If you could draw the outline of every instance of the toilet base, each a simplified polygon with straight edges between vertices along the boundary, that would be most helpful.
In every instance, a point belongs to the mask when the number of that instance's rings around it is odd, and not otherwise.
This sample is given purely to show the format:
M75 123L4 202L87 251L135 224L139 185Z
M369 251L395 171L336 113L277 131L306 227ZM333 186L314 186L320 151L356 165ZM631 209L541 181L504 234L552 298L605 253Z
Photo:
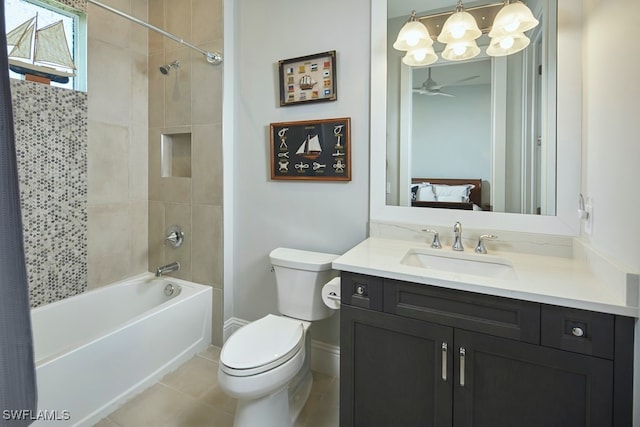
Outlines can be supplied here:
M286 386L274 393L259 399L245 400L239 400L237 404L234 423L234 427L291 427L301 412L310 394L313 381L311 372L309 370L294 390L288 386Z
M311 371L307 371L301 381L295 389L291 388L289 390L289 416L292 424L295 422L307 401L310 394L313 382Z
M253 427L257 426L268 427L289 427L292 425L289 416L289 406L288 387L286 386L274 393L258 399L244 400L242 399L238 400L235 416L234 427Z
M301 412L310 394L313 382L313 378L310 368L310 352L306 352L302 368L296 376L287 384L279 390L262 398L254 399L238 399L234 423L234 427L291 427Z

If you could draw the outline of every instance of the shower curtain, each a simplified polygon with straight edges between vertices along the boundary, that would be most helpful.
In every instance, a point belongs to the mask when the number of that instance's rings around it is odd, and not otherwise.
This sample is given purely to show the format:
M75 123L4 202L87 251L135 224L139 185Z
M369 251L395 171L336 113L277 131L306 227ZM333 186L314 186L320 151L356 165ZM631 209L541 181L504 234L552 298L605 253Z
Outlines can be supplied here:
M36 416L36 389L27 277L23 244L22 225L11 99L8 71L8 61L6 53L0 56L0 426L28 426ZM6 46L6 38L4 2L0 2L0 45Z

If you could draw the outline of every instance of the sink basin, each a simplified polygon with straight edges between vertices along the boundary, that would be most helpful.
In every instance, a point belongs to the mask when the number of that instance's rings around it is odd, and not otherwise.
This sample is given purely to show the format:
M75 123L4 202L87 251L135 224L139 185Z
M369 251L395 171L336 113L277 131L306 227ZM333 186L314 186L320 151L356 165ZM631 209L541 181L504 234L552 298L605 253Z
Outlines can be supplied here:
M410 249L401 261L401 264L433 270L445 271L451 273L466 274L491 278L508 279L517 279L516 274L510 262L505 259L486 255L446 252L438 253L434 250L422 249Z

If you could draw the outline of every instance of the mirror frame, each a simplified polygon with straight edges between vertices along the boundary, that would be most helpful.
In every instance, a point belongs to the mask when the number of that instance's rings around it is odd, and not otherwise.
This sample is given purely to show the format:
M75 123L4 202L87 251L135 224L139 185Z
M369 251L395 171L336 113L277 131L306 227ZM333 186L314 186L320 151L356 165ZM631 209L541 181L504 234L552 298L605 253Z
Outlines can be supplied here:
M557 93L557 127L556 131L557 163L557 172L556 216L525 215L521 214L394 206L386 206L386 172L387 30L387 0L371 0L371 13L370 164L370 222L410 223L433 226L451 226L456 220L471 229L502 230L568 236L580 235L580 221L577 214L581 178L582 116L582 2L578 0L558 0Z

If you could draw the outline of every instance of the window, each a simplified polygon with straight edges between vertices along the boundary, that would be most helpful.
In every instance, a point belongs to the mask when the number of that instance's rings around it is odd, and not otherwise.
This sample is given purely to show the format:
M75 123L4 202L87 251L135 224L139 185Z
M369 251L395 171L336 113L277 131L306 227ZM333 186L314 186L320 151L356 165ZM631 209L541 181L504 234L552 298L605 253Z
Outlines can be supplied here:
M24 72L36 74L43 73L53 78L50 85L71 89L85 90L86 86L86 19L83 13L58 3L48 3L36 0L5 0L5 21L8 38L8 53L13 51L15 55L10 56L10 77L18 79L25 79ZM31 30L34 25L36 30L45 30L40 33L40 38L49 41L46 45L34 45ZM38 48L44 58L38 58L34 65L33 50ZM68 77L68 83L54 80L64 80L64 76L58 76L65 73L74 74ZM52 45L61 46L61 49L48 49ZM70 56L66 54L64 47L65 40ZM75 71L71 67L71 61L75 66ZM16 30L11 38L12 30Z

